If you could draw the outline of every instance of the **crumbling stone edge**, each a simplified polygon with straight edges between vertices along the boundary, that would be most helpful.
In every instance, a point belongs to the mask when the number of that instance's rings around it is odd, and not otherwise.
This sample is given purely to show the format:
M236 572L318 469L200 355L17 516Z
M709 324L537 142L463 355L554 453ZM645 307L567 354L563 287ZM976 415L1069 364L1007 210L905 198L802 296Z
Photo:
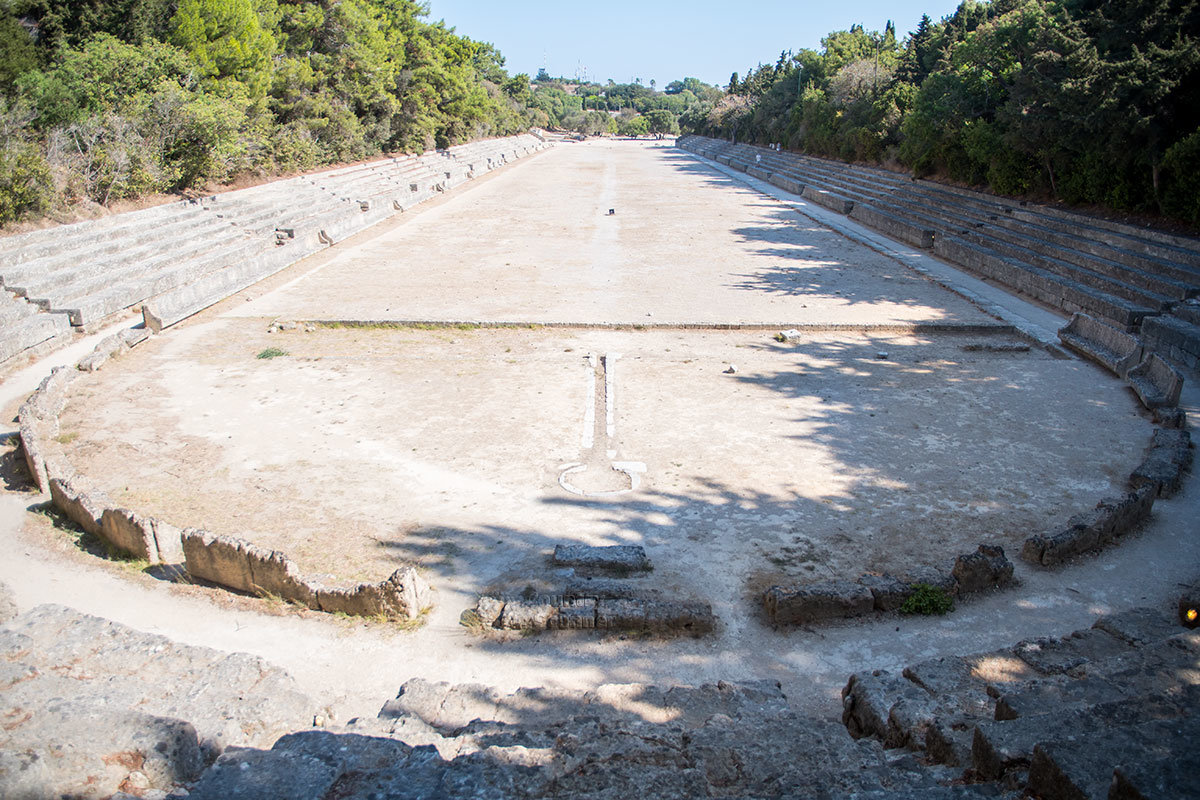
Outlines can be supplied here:
M921 585L939 589L950 597L961 597L1015 586L1014 566L999 545L980 544L975 552L959 555L949 571L930 568L902 578L886 574L861 574L856 581L834 580L787 586L773 585L762 596L763 610L774 625L809 625L827 623L845 619L898 611Z
M980 545L975 553L959 555L949 573L935 569L903 579L884 574L862 574L856 581L836 580L789 586L772 585L762 596L764 612L774 625L808 625L895 611L923 584L942 589L949 595L958 597L1015 586L1013 567L999 545ZM1155 428L1144 460L1129 476L1130 491L1119 497L1102 499L1094 508L1070 517L1064 527L1052 533L1034 535L1025 540L1021 553L1022 559L1038 567L1055 567L1084 554L1098 551L1140 526L1150 515L1156 497L1169 497L1182 486L1182 476L1192 463L1191 439L1178 414L1172 416L1168 427Z
M21 406L18 415L19 433L26 464L39 490L49 494L54 507L88 533L98 537L109 549L133 558L161 564L183 563L189 577L249 595L275 597L304 607L325 612L415 621L433 605L432 588L418 571L408 564L378 583L362 582L346 585L327 585L318 578L303 575L285 553L260 547L248 541L193 528L181 529L167 522L120 507L73 469L62 452L59 417L66 404L68 387L152 336L150 329L131 328L105 338L73 367L56 367Z

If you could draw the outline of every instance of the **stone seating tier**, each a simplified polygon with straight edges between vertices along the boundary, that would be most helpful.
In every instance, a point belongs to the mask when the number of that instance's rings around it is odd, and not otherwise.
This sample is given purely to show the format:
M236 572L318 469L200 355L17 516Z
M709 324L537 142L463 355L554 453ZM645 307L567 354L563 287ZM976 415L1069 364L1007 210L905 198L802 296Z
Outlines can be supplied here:
M1186 238L1157 234L1144 236L1130 226L1048 210L953 187L908 179L884 170L849 165L746 145L684 136L678 144L775 183L845 213L882 232L917 246L937 246L937 239L953 236L960 242L942 246L940 256L957 253L973 263L966 265L1008 284L1045 302L1070 311L1082 310L1109 319L1127 329L1135 329L1143 317L1168 311L1175 303L1200 293L1200 246Z

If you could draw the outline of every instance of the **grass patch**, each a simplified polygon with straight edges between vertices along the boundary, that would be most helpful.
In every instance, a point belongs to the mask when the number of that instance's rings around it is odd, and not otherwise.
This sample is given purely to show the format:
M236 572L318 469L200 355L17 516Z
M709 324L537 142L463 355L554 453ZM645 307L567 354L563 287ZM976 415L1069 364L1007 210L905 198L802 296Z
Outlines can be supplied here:
M263 350L257 354L256 359L271 359L289 355L288 352L278 348L272 347Z
M953 600L945 590L941 588L922 583L913 585L914 593L908 597L900 608L900 613L912 615L944 615L954 608Z
M55 437L54 439L58 444L66 445L70 444L78 438L80 434L77 432L71 432L67 433L63 433Z

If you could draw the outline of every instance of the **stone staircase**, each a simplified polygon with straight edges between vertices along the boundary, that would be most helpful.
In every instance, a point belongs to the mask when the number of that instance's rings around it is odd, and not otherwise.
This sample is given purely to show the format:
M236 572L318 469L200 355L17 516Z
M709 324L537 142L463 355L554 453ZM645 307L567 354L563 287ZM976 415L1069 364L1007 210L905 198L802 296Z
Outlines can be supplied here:
M390 158L124 214L0 239L0 283L6 291L0 302L0 364L42 344L68 336L72 330L93 330L115 314L143 303L151 304L157 325L171 324L313 253L481 174L547 146L534 136L526 135L482 141L419 156Z
M926 181L909 179L888 171L690 135L676 142L681 148L751 174L899 240L920 248L1066 313L1085 312L1123 330L1140 333L1165 358L1194 368L1200 365L1200 306L1190 300L1200 294L1200 241Z
M667 687L610 683L585 692L536 687L507 693L482 685L409 680L375 715L337 725L286 673L255 657L188 646L62 607L42 605L16 617L4 586L0 586L0 796L15 798L136 796L201 800L260 797L275 800L362 800L377 798L586 798L810 798L835 800L895 800L1039 797L1179 800L1200 796L1200 765L1194 751L1200 728L1200 632L1148 608L1104 616L1089 629L974 656L939 658L911 665L898 674L879 671L853 675L843 692L843 721L796 712L775 681Z
M1196 764L1193 744L1200 739L1200 636L1150 609L1135 609L1101 618L1091 627L1060 638L1027 640L1005 650L969 656L940 658L908 666L899 674L880 671L853 675L843 691L843 720L851 734L922 754L926 761L959 767L967 779L1023 790L1039 798L1200 797L1200 771L1185 773L1166 768L1170 763Z
M889 753L876 742L851 739L837 723L794 713L775 683L663 688L639 685L607 685L584 693L534 689L502 695L485 687L410 680L375 718L353 720L342 728L292 734L279 739L270 750L230 748L190 789L190 800L224 800L231 797L314 798L560 798L617 799L635 794L657 798L740 797L863 798L965 798L1002 796L995 786L956 786L950 769L924 766L906 753Z

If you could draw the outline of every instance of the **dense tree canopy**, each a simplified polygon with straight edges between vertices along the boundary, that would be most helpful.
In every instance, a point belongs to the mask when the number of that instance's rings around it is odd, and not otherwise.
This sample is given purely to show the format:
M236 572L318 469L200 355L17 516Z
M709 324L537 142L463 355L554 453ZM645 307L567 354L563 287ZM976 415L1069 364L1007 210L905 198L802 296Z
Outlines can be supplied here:
M681 120L686 130L759 142L780 142L790 148L841 159L902 164L920 175L937 174L956 181L985 185L1000 193L1040 195L1069 202L1165 213L1198 224L1200 217L1200 0L1129 0L1120 4L1096 0L964 0L955 13L935 23L926 15L904 41L898 41L890 22L881 33L856 26L827 35L820 49L783 54L773 65L760 65L730 82L731 96Z
M490 44L475 42L426 17L424 5L410 0L0 0L0 223L68 203L99 202L226 181L246 173L274 174L396 151L416 151L525 130L541 119L504 70L504 59Z

